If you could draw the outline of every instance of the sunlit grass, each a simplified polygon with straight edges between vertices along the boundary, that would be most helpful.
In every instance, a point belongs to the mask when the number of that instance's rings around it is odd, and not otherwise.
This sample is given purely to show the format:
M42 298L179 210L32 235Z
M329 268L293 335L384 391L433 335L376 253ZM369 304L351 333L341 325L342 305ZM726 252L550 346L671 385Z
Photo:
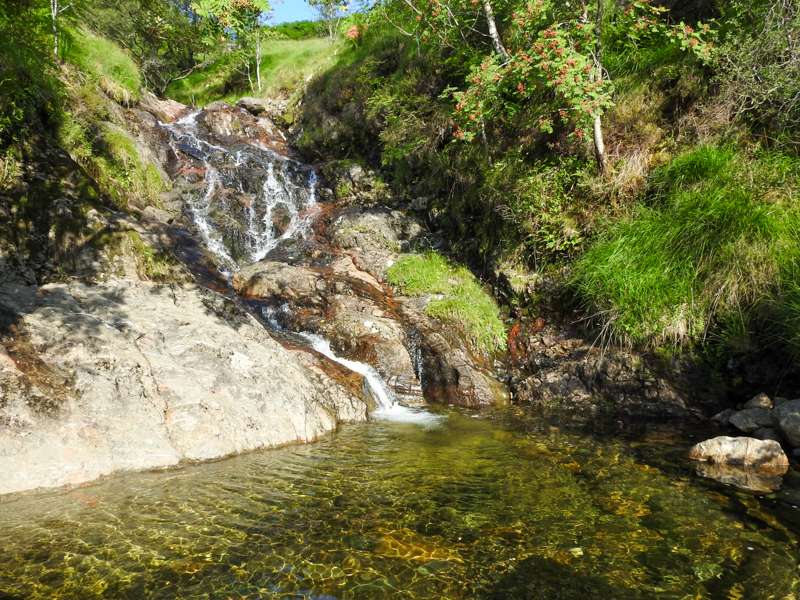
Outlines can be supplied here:
M733 149L705 146L680 156L653 176L649 204L639 206L631 216L612 225L576 264L573 281L589 312L603 324L607 333L623 342L655 346L678 345L698 339L716 322L748 314L766 302L781 304L782 288L800 255L800 211L795 207L798 161L782 155L743 156Z
M167 96L184 103L202 106L217 100L232 102L243 96L270 97L291 94L315 74L333 64L343 47L341 42L332 44L328 38L312 38L299 40L265 40L261 65L262 89L251 89L245 74L239 72L233 54L224 55L207 68L197 70L186 78L173 82L167 89ZM255 86L256 79L254 72L251 77Z
M416 254L404 256L388 270L387 276L391 283L401 289L403 293L414 296L429 295L435 296L426 307L427 314L444 322L457 326L476 350L487 352L497 351L502 348L506 340L505 329L496 303L467 268L455 265L437 253L431 252L426 254Z

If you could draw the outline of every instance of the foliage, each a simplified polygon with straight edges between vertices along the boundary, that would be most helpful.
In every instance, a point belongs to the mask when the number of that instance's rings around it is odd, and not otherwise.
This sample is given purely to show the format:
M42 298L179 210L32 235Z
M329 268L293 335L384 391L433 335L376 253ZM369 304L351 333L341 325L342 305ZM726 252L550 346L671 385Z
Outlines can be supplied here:
M186 72L196 64L196 57L202 53L203 43L199 28L193 23L195 19L186 3L160 0L82 0L66 13L74 22L73 28L88 28L119 45L133 57L139 67L143 84L157 93L161 93L172 79Z
M273 25L268 28L276 33L280 38L284 38L292 40L301 40L320 37L324 35L323 26L317 21L298 21Z
M458 267L439 254L432 252L424 255L407 255L396 262L387 272L388 280L406 294L416 296L433 295L426 307L426 313L444 322L457 326L476 350L488 353L500 350L506 342L505 330L497 306L491 296L480 285L470 271L463 267Z
M723 86L725 96L732 102L734 113L756 123L796 145L797 133L800 129L800 7L796 2L781 0L761 0L756 2L732 2L728 35L719 53L720 73L719 79Z
M631 217L618 222L579 259L574 271L574 283L589 312L598 319L609 336L630 343L658 346L664 344L680 345L698 341L716 323L754 318L761 306L780 297L785 275L800 256L800 212L795 205L800 162L781 155L763 154L752 159L730 148L705 146L677 158L654 176L650 204L639 206Z
M0 93L0 149L22 139L28 124L39 121L43 117L50 121L46 124L52 127L58 126L56 120L51 118L62 100L56 72L52 63L51 44L46 13L25 0L10 0L0 4Z

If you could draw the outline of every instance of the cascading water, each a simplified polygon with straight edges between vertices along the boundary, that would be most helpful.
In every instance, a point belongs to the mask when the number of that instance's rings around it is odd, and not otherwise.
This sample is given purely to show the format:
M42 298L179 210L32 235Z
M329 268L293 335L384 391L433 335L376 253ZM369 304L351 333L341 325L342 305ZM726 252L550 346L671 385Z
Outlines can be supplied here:
M198 164L192 171L202 173L205 192L191 194L186 199L187 210L205 245L218 259L221 272L227 274L234 272L242 265L260 261L282 241L303 237L312 221L313 210L317 203L317 177L314 169L266 148L240 142L229 148L211 142L203 136L198 121L202 111L196 111L172 124L161 124L170 134L170 145L177 154L186 156Z
M199 122L202 111L196 111L172 124L161 124L169 132L171 148L179 155L187 156L196 166L184 169L189 172L202 174L202 188L186 197L186 209L206 247L217 259L219 270L229 279L241 266L261 261L282 242L305 237L311 226L317 204L317 175L313 169L264 147L239 142L228 149L204 138ZM316 334L301 332L293 334L317 352L363 377L379 408L374 414L382 418L428 425L438 422L440 418L425 411L405 407L397 403L393 393L375 369L367 364L338 357L328 341ZM285 332L275 317L275 308L263 308L263 315L270 327Z

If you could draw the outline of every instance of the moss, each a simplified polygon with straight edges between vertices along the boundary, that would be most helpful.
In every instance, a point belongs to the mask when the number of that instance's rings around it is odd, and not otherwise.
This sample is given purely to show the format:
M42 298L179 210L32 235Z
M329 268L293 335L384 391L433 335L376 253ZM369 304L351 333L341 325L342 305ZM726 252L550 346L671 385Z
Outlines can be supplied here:
M491 295L486 292L468 269L457 266L435 252L424 254L413 254L402 257L387 272L388 280L406 294L414 296L429 295L436 296L427 304L426 314L459 328L475 351L489 353L497 351L504 347L506 339L505 329L497 306Z
M103 189L107 190L116 203L122 207L128 207L131 203L138 206L158 205L160 192L169 188L167 183L156 166L141 156L134 140L126 131L110 123L103 123L94 141L92 154L86 159L91 172Z
M131 230L127 235L128 243L136 261L138 274L144 279L159 282L163 282L175 280L180 267L179 263L168 253L156 250L145 242L137 232Z

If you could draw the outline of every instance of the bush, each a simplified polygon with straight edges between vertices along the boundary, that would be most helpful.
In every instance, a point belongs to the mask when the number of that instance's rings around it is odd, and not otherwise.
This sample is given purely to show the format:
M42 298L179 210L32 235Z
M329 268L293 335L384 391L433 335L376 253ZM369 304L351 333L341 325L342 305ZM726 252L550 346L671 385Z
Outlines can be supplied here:
M429 295L436 296L427 304L426 313L435 318L458 327L474 349L480 352L490 353L502 349L506 340L505 329L496 304L491 295L486 292L468 269L456 266L436 252L421 255L406 255L390 268L387 274L389 282L401 289L403 293L414 296Z
M761 0L754 2L732 3L732 15L729 25L731 32L719 52L721 73L720 77L724 96L732 101L736 113L775 132L782 137L797 138L790 133L800 131L800 6L795 2L787 2L780 0Z
M705 146L678 157L654 176L650 206L640 206L630 218L614 223L574 266L573 282L580 298L608 335L626 343L651 346L680 345L699 340L710 327L731 320L751 320L765 303L779 303L786 275L800 254L800 212L794 204L800 162L778 154L765 154L751 159L730 148Z

